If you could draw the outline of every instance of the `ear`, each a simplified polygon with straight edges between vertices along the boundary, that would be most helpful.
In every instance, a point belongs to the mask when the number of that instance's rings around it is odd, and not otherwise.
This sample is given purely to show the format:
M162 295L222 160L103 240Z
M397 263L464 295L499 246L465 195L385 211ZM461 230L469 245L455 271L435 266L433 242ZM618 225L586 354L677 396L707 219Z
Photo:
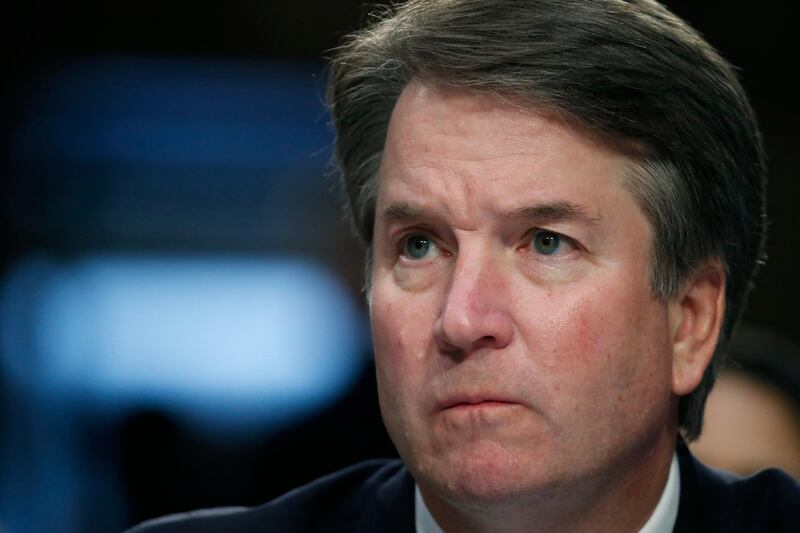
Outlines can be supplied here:
M716 350L725 312L725 295L726 273L724 267L717 262L713 262L689 276L677 297L669 302L673 348L672 392L680 396L691 393L698 385Z

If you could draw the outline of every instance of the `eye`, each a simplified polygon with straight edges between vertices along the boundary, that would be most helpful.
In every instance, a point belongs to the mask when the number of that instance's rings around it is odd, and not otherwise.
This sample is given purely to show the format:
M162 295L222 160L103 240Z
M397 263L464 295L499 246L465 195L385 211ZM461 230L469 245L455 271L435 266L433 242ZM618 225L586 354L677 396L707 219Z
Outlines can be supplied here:
M548 231L537 231L534 235L531 242L533 249L540 254L545 255L553 255L557 253L562 246L563 237L556 233Z
M435 243L427 236L418 234L414 234L404 239L402 247L402 254L411 259L418 260L426 257L436 249Z

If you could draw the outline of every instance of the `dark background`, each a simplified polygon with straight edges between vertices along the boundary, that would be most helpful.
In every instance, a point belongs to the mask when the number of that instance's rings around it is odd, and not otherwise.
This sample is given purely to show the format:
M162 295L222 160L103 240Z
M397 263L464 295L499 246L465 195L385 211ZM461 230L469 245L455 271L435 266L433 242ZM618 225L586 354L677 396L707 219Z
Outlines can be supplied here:
M129 57L181 59L317 62L347 33L363 25L369 10L356 0L323 1L155 2L60 2L39 0L13 3L3 9L0 53L6 77L0 93L0 138L5 146L29 112L30 95L53 69L80 58ZM160 411L141 411L114 425L85 423L83 444L89 454L108 455L117 464L125 498L116 515L98 518L92 510L81 510L87 531L127 525L152 516L199 507L237 504L254 505L329 471L364 458L393 455L393 450L380 424L370 367L366 368L357 386L335 405L310 419L260 441L226 446L191 433ZM758 276L745 319L800 342L800 319L794 310L800 287L795 265L800 241L796 232L795 205L799 189L795 176L800 166L797 97L797 24L790 2L706 1L666 1L672 9L691 23L739 69L760 120L770 160L768 262ZM256 239L231 240L169 235L125 239L57 225L20 223L7 199L19 197L31 176L20 174L3 156L1 191L4 197L0 217L0 275L32 251L49 250L69 255L98 250L150 250L257 251L264 243ZM291 244L272 243L277 249L311 254L328 263L357 295L361 265L341 217L334 216L322 243ZM52 193L38 185L23 195L28 210L52 210Z
M121 54L174 57L281 58L292 60L318 60L347 33L361 26L370 10L355 0L288 2L243 1L225 4L214 2L120 2L115 4L82 1L69 3L39 0L8 5L3 17L2 54L6 78L2 91L2 130L5 136L26 111L24 104L26 92L48 68L76 57ZM794 263L798 241L792 219L799 186L794 178L798 169L797 88L794 72L797 68L797 25L792 2L702 1L666 1L667 5L691 23L738 68L759 116L770 159L770 219L769 262L760 275L751 299L749 319L771 326L800 341L800 321L792 309L798 292ZM2 227L4 242L2 260L4 265L33 247L53 243L53 236L26 234L6 223Z

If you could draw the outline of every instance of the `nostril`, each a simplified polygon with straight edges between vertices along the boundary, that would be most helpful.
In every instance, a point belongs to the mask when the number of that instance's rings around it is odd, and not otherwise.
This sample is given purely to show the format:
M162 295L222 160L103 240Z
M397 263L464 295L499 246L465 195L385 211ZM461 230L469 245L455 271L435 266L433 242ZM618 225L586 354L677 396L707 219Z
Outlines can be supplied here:
M483 348L493 346L497 343L496 337L487 335L480 338L475 342L475 348Z
M446 335L437 334L435 337L435 342L437 347L442 354L450 356L454 358L462 358L466 351L461 347L447 339Z

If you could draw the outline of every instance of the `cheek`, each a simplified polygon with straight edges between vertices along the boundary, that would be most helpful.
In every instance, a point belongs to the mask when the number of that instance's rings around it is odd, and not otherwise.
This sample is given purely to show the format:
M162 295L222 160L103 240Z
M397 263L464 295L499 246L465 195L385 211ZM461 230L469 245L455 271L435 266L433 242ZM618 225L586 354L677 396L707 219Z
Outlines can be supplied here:
M403 369L403 358L396 356L404 350L404 335L402 331L402 320L397 320L391 301L381 297L380 293L373 288L370 316L376 365L376 376L380 410L389 433L393 435L395 420L401 414L398 408L403 402L402 397L404 388L401 379L408 376L408 372Z
M429 351L432 340L432 329L434 321L429 318L430 311L418 297L411 299L393 286L386 286L378 282L373 284L370 317L374 343L379 403L385 427L402 457L412 457L415 444L426 431L421 400L426 390L426 355Z
M432 328L436 318L429 318L430 312L425 304L425 300L419 296L410 299L392 286L387 287L377 282L372 288L370 316L380 392L389 392L393 395L400 395L416 381L420 380L423 367L423 362L432 339Z
M632 401L637 397L643 398L650 394L661 394L660 389L668 390L671 370L665 308L650 297L649 289L615 285L605 286L595 284L582 290L574 285L568 293L551 296L544 301L538 315L544 317L537 328L538 334L530 335L531 342L539 342L540 346L528 346L529 352L540 353L550 381L549 388L558 402L567 402L575 409L590 409L594 401L615 403Z
M373 293L370 317L376 359L379 369L389 370L403 365L406 361L399 355L408 351L409 345L413 340L408 337L409 323L410 317L404 313L402 307L393 302L392 298L384 298Z

